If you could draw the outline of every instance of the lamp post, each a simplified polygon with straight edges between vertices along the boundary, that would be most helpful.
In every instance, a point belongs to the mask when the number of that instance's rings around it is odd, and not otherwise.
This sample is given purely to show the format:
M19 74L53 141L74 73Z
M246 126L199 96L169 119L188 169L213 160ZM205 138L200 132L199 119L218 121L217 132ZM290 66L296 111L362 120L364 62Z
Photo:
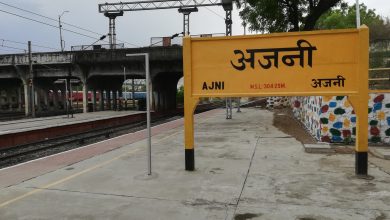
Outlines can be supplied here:
M357 28L359 28L361 24L360 17L360 9L359 0L356 0L356 22Z
M149 77L150 79L149 64L149 54L147 53L137 53L133 54L126 54L127 57L142 56L144 56L145 60L145 64L146 92L146 99L147 119L147 133L148 157L148 175L150 175L152 174L151 167L151 137L150 118L150 82Z
M65 13L70 12L68 11L63 11L58 17L59 24L60 40L61 51L63 52L64 51L64 47L62 35L62 31L61 18Z

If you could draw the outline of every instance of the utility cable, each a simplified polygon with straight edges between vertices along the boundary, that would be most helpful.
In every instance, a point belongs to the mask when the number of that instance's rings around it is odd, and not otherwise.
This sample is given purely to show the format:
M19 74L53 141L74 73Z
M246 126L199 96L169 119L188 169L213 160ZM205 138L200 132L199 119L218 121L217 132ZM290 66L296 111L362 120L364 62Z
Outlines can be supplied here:
M53 21L58 22L58 20L47 16L41 15L43 14L36 13L32 11L26 10L19 7L8 4L0 1L0 4L6 5L6 6L14 8L28 13L33 14L37 16L45 18ZM101 36L102 34L96 32L80 27L76 25L71 24L64 22L61 23L64 24L80 29L84 31L96 34Z
M25 19L32 21L49 26L54 28L58 28L59 27L42 21L37 20L20 15L10 12L6 11L0 9L0 12L6 13L12 15ZM88 35L84 34L74 31L68 29L62 28L62 30L70 32L76 34L93 39L100 39L98 38L92 37Z
M214 14L219 17L223 19L224 21L225 19L225 18L214 11L208 8L209 7L203 7Z
M0 1L0 4L6 5L6 6L20 10L37 16L51 20L57 22L58 20L35 12L24 9L21 8L16 6L5 3ZM100 36L105 35L82 27L65 22L61 22L62 24L70 26L87 32L95 34ZM131 45L137 47L141 47L135 44L124 41L117 39L117 41ZM63 28L63 30L67 30L65 29ZM107 42L106 40L105 42ZM56 27L57 29L57 26Z
M2 47L16 50L20 50L25 52L28 50L24 49L10 46L0 45L0 47Z
M10 40L4 39L0 39L0 41L15 43L15 44L28 45L28 43L26 43ZM31 44L32 46L37 47L49 49L54 50L59 50L58 48L54 48L40 45L36 44Z
M8 49L0 48L0 51L3 51L15 53L15 51L20 51L18 50L12 49Z

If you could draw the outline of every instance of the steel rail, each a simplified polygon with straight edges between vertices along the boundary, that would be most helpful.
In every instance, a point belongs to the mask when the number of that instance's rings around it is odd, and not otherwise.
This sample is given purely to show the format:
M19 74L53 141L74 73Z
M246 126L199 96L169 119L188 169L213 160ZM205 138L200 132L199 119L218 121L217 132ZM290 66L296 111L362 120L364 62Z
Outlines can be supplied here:
M36 154L49 155L48 151L57 152L61 152L60 148L72 149L77 148L83 146L85 142L100 138L108 139L112 136L125 131L135 132L144 129L146 122L142 121L141 122L137 122L127 125L112 126L100 129L71 135L67 135L50 139L22 145L11 147L4 149L0 150L0 167L6 167L10 164L15 164L20 162L24 162L29 160L39 158ZM173 117L171 116L162 116L152 122L154 123L163 123L168 119ZM72 144L76 144L78 146L69 146Z

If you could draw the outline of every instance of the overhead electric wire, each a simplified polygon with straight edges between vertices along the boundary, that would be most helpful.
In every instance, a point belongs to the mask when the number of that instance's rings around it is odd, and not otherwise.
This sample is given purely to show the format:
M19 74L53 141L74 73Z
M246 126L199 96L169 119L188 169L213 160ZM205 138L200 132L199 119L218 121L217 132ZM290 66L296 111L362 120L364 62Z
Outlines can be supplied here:
M25 19L32 21L49 26L54 28L58 28L57 26L41 21L30 18L20 15L10 12L6 11L5 11L0 9L0 12L6 13L12 15ZM66 31L83 36L93 39L100 39L98 38L97 38L84 34L74 31L68 29L62 28L62 30Z
M6 5L6 6L20 10L37 16L45 18L50 20L55 21L57 22L58 20L41 14L31 11L24 9L21 8L16 6L5 3L0 1L0 4ZM87 29L79 26L64 22L61 23L81 30L101 36L106 34L103 34L90 30ZM118 41L134 46L139 47L139 46L128 42L117 39L117 41ZM63 30L70 31L68 30L67 30L63 28ZM103 41L106 42L108 41ZM72 32L71 30L70 32Z
M47 16L45 16L41 14L36 13L25 9L23 9L19 7L8 4L0 1L0 4L6 5L6 6L10 7L26 12L42 17L50 20L58 22L58 20ZM103 35L101 34L96 32L80 27L76 25L71 24L64 22L61 23L64 24L83 30L87 32L93 33L99 35Z
M0 47L0 51L3 51L15 53L15 51L19 51L20 50L10 49L5 49Z
M24 49L23 49L15 47L10 46L0 45L0 47L3 47L17 50L25 51L25 52L28 50Z
M11 40L3 39L0 38L0 41L15 43L15 44L28 45L28 43L25 43ZM31 44L32 46L37 47L49 49L55 50L59 50L58 48L54 48L40 45L36 44Z
M208 8L209 7L203 7L214 14L219 17L223 19L224 21L225 19L225 18L214 11Z

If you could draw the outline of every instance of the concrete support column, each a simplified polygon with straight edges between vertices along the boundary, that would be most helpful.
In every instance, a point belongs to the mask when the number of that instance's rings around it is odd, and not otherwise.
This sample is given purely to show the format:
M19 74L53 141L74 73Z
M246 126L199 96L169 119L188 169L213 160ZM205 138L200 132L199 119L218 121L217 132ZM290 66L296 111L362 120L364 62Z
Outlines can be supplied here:
M31 114L31 110L30 112L31 106L30 108L31 104L31 101L29 95L30 89L28 88L30 88L28 84L26 83L28 82L24 82L23 84L24 90L25 107L25 115L28 116Z
M24 88L20 87L18 89L18 111L22 111L22 105L23 103L22 90Z
M55 109L54 106L54 91L52 92L51 93L49 89L48 94L48 107L50 111L54 110Z
M83 84L83 92L82 90L83 96L83 113L87 113L88 111L88 93L87 84L85 81Z
M99 109L100 111L104 111L104 103L105 99L104 98L104 94L102 89L100 89L99 92L100 97L99 98Z
M92 92L92 97L93 109L94 113L97 109L96 102L97 104L96 97L96 89L93 89Z
M151 81L149 89L150 87L150 100L149 98L150 102L151 110L157 111L156 110L155 97L154 93L155 95L155 87L154 87L152 79L150 79Z
M34 103L35 101L35 106L38 112L42 112L41 98L40 94L40 90L36 87L35 91L34 92L34 96L35 100Z
M49 108L49 102L48 91L44 90L46 91L43 91L43 102L45 106L45 109L48 110Z
M53 90L53 98L52 96L53 100L53 108L54 110L58 110L59 109L58 105L59 101L58 90Z
M123 92L124 91L120 90L118 92L118 98L119 96L118 101L119 99L118 106L119 110L122 110L123 108L123 100L124 102L123 96Z
M62 110L66 110L66 100L67 102L66 97L66 92L62 90L61 91L61 97L60 97L62 104L63 107Z
M163 109L163 101L162 92L160 91L157 92L158 96L158 101L157 110L160 111Z
M9 103L9 110L11 113L13 109L12 108L13 103L12 96L12 91L10 95L9 98L10 96Z
M107 110L112 110L111 105L111 90L106 90L106 98L107 102L106 100L107 106Z
M166 111L168 108L168 102L167 91L165 91L162 93L163 105L162 109L163 107L163 111Z
M131 95L132 99L132 105L134 109L136 104L135 103L135 86L134 77L132 80L132 92L131 90L132 94L132 97ZM127 102L126 103L127 105Z
M117 90L113 91L113 110L117 111L118 110L117 107L117 91L115 91Z

